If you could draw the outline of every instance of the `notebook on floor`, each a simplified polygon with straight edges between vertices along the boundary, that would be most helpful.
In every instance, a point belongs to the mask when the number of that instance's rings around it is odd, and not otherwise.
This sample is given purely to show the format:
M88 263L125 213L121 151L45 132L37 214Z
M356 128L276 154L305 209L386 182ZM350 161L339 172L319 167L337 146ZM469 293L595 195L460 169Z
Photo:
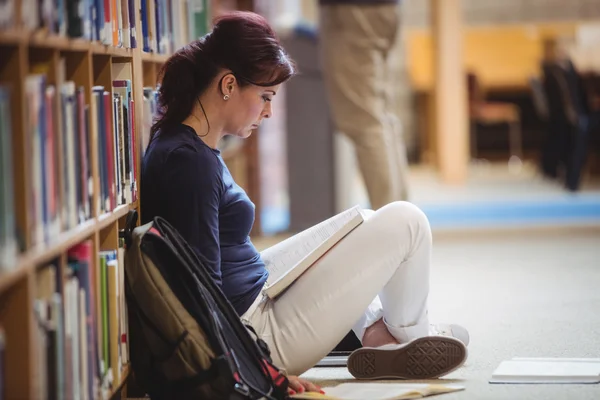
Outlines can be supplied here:
M600 359L596 358L523 358L516 357L512 359L504 361L499 365L493 373L489 383L524 383L533 384L556 383L600 383Z
M346 367L348 358L351 353L350 351L332 351L329 355L325 357L316 364L315 367Z
M298 399L345 400L394 400L417 399L425 397L464 390L464 386L451 384L427 384L405 383L389 383L366 382L362 383L343 383L334 387L322 388L326 394L314 393L309 393L297 394L290 397L293 399Z

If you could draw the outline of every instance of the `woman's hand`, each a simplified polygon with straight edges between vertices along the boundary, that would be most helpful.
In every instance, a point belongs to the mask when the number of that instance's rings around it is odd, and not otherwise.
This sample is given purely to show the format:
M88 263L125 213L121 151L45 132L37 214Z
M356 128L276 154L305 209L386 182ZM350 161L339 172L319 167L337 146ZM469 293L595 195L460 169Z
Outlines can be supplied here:
M296 376L288 376L289 383L288 394L292 395L297 393L312 392L316 392L324 394L324 393L320 387L306 380L300 378Z

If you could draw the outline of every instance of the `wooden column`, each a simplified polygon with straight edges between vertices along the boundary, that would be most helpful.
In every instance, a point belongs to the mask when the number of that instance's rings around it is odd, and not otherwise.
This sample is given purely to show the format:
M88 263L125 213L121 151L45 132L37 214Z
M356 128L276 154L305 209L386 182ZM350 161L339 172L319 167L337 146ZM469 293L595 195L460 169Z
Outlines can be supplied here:
M433 37L434 41L435 97L435 139L437 154L437 164L442 182L450 184L463 184L467 176L468 158L468 118L466 84L463 57L462 13L461 0L431 0Z

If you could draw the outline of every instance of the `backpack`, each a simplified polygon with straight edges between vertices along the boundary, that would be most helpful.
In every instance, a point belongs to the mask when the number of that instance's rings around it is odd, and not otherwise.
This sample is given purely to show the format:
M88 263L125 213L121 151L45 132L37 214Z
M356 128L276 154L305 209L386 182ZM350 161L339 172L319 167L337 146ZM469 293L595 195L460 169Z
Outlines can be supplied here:
M122 235L125 242L125 294L128 316L129 359L136 382L153 400L172 399L182 400L191 399L259 399L278 400L287 398L288 379L272 364L268 345L258 337L250 326L244 325L229 301L210 276L204 264L177 231L163 218L157 217L151 222L136 228L137 211L130 211Z

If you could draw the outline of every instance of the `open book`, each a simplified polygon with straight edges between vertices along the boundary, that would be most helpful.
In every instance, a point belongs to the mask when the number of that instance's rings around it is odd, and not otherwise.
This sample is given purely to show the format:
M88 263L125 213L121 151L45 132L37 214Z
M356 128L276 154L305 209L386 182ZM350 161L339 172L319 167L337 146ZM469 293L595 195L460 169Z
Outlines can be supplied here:
M600 359L596 358L514 358L510 360L503 361L493 373L489 383L536 383L540 384L545 383L600 383Z
M270 274L263 292L270 298L275 298L330 249L365 220L359 206L355 206L320 223L278 244L275 249L264 251L263 259Z
M335 400L392 400L419 399L424 397L464 390L464 386L450 384L446 385L442 384L393 383L387 383L367 382L365 383L343 383L337 386L328 388L323 388L325 395L318 393L304 393L293 395L290 398L297 399L312 399Z

